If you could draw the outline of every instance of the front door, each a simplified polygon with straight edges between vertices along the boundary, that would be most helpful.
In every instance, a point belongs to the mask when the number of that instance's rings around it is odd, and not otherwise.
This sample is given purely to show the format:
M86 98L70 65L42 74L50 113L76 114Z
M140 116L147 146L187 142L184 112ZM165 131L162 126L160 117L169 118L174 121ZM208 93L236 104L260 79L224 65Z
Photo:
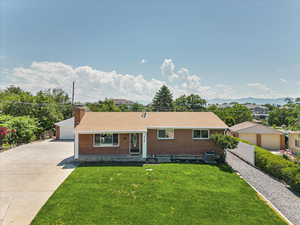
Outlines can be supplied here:
M129 148L130 154L140 154L141 144L141 135L138 133L131 133L130 136L130 141Z

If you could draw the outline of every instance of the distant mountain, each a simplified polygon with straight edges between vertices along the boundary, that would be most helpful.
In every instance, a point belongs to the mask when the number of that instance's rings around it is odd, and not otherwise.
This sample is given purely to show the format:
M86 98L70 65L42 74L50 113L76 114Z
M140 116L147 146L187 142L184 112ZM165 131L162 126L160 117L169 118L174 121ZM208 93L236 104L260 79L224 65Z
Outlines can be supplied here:
M209 104L220 104L224 103L237 102L241 104L249 103L260 104L270 104L279 105L283 105L287 102L284 101L285 98L260 98L246 97L248 98L230 99L219 99L221 98L209 99L207 100Z

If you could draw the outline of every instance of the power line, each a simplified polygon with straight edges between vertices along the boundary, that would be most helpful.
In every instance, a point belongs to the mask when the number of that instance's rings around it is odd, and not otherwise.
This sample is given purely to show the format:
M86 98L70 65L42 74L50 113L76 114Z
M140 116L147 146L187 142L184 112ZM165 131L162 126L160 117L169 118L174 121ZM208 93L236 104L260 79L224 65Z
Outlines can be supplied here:
M17 104L32 105L47 105L52 104L65 105L69 105L72 103L65 103L49 102L38 103L32 102L19 102L11 100L0 100L0 103L12 103Z

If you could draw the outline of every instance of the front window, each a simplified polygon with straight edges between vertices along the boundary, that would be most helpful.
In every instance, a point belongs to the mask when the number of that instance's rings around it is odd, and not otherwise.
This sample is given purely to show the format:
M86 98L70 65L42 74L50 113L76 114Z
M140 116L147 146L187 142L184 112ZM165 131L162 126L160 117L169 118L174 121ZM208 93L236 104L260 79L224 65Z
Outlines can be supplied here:
M157 135L158 139L174 139L174 129L160 129L157 131Z
M119 145L119 136L118 134L108 133L103 133L99 134L95 134L94 137L94 145L100 147L115 147Z
M198 130L193 130L193 139L208 139L209 137L209 130L204 130L200 129Z

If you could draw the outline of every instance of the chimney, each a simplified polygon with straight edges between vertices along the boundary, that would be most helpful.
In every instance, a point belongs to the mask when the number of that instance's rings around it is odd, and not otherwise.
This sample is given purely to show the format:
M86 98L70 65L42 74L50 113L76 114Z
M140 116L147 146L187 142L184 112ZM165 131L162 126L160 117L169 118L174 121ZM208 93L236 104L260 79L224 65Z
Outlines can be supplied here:
M76 127L78 125L85 114L85 108L83 107L75 107L74 112L74 127Z

